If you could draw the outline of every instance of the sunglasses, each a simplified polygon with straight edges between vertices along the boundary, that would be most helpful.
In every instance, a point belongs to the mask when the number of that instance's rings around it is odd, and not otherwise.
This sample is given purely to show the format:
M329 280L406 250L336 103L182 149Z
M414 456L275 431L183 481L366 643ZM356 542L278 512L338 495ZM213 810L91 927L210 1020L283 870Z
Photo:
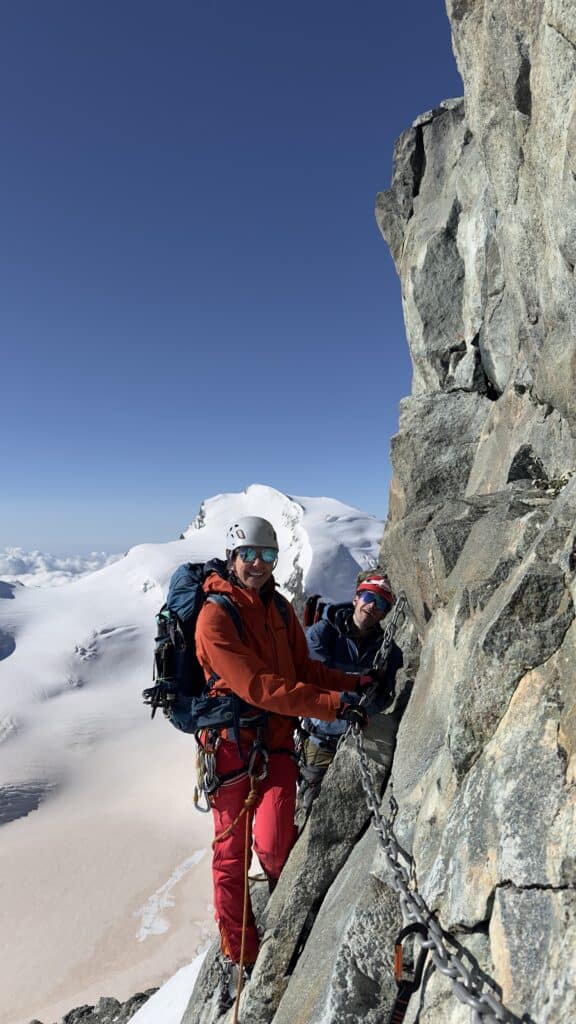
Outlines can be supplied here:
M361 591L356 595L365 603L375 603L377 609L381 612L387 612L391 606L389 601L383 597L371 591L364 590L366 591Z
M251 546L244 546L237 549L237 553L240 557L243 563L252 563L258 558L268 564L276 563L278 556L278 550L275 548L258 548Z

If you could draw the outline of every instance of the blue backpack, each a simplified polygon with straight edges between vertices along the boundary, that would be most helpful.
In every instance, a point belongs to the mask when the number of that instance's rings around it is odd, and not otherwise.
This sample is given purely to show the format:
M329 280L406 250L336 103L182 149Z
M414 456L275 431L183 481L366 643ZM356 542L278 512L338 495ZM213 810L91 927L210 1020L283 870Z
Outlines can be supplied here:
M230 615L241 640L243 635L242 619L237 607L228 595L214 593L206 594L203 589L203 583L210 574L215 572L226 579L226 563L218 558L205 563L186 563L177 568L171 578L166 602L156 616L157 632L155 640L153 686L143 691L143 702L152 707L152 719L159 707L174 726L185 733L196 733L205 729L224 729L235 730L257 724L254 714L255 709L235 695L210 695L210 688L219 676L214 675L207 681L196 655L195 644L195 628L200 611L206 600L223 606ZM287 626L288 620L288 608L286 600L275 592L274 600Z

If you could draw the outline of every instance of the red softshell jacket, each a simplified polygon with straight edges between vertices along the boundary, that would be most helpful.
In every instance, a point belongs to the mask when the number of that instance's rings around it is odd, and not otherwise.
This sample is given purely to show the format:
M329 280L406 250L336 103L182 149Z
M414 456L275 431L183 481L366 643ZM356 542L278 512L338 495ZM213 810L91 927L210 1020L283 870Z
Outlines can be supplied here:
M214 692L232 692L248 703L269 712L269 741L272 748L291 746L294 726L293 717L306 716L333 721L340 706L340 693L356 689L360 677L340 672L310 658L304 633L292 607L288 605L288 622L287 626L273 599L263 600L260 593L235 585L213 572L204 583L205 593L225 593L236 605L242 620L243 634L241 640L232 618L226 609L214 602L205 602L199 615L195 632L197 656L208 680L214 674L219 677L213 685Z

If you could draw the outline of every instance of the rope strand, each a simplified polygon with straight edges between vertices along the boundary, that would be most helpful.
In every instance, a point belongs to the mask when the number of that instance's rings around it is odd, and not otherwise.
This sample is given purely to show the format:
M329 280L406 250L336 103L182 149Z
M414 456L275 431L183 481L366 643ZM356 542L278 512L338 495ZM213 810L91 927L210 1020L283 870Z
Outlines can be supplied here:
M256 788L256 779L251 776L251 789L246 799L242 810L233 824L227 831L228 833L240 819L242 814L246 814L245 825L244 874L244 888L241 948L240 953L239 972L232 1024L237 1024L240 998L243 989L246 929L248 913L249 891L249 869L250 863L251 841L252 811L258 795ZM224 834L217 838L223 838Z

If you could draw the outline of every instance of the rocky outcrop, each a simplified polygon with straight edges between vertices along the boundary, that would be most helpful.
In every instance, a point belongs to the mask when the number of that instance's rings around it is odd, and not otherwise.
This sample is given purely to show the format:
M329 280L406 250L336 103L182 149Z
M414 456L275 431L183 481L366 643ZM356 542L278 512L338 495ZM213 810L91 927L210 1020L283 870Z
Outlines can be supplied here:
M412 395L402 402L398 435L392 441L393 480L381 558L397 588L406 590L412 617L402 643L414 642L417 661L413 690L401 721L384 806L392 791L397 805L394 827L401 846L412 859L412 880L460 950L461 961L512 1011L509 1020L554 1024L576 1019L576 626L576 289L576 15L571 0L447 0L454 47L466 94L420 116L396 144L392 188L377 197L376 217L400 276L407 336L414 370ZM391 974L392 942L402 918L380 842L369 827L353 749L339 756L270 904L262 911L263 951L241 1001L241 1020L266 1024L386 1021L395 992ZM472 1018L445 975L433 970L410 1004L406 1022L459 1024ZM202 977L184 1022L203 1024L230 1019L223 1005L210 1004L215 960ZM376 784L384 787L394 740L389 726L385 753L375 742L371 751ZM373 732L387 728L382 717Z
M96 1005L84 1005L67 1012L60 1024L127 1024L137 1012L157 990L155 987L144 992L138 993L123 1003L112 997L102 997ZM29 1024L42 1024L42 1021L34 1020Z

